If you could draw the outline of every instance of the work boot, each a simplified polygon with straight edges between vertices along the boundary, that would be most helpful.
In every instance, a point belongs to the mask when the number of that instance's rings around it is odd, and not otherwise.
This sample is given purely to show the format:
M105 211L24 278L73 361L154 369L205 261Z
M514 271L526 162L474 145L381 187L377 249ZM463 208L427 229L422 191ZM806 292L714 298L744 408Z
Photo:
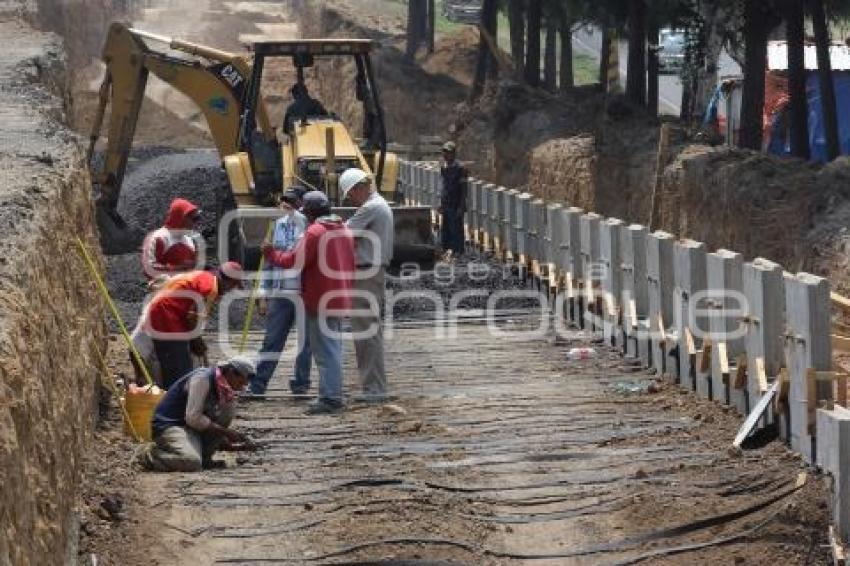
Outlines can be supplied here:
M394 397L386 393L363 393L354 396L352 400L356 403L371 405L377 405L387 403L395 399Z
M307 415L336 414L342 412L343 408L342 404L324 399L319 399L312 402L305 411L306 416Z

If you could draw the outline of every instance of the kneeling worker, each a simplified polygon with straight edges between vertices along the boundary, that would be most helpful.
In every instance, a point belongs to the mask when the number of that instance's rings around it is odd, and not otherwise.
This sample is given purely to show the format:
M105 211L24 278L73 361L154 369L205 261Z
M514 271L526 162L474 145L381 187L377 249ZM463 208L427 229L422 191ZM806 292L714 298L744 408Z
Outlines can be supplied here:
M237 357L211 368L199 368L179 379L169 390L157 407L152 418L152 427L154 443L147 446L140 456L142 465L151 470L165 472L169 471L192 472L213 466L212 455L221 447L236 448L240 445L248 450L253 446L243 434L229 428L234 414L236 392L244 390L255 371L253 364L245 358Z

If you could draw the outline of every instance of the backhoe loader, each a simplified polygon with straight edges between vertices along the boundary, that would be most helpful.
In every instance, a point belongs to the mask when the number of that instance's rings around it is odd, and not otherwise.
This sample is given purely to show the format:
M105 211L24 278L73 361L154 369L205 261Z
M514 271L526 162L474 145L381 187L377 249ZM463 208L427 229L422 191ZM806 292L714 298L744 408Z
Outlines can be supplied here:
M345 217L353 213L340 198L337 183L339 175L348 167L358 167L369 173L382 195L394 204L395 228L394 264L411 263L432 264L436 250L431 225L431 213L428 207L399 206L402 198L397 191L398 158L388 151L384 117L370 56L377 44L369 39L313 39L252 43L250 55L239 55L113 23L101 54L107 69L100 90L100 104L93 124L88 157L97 194L98 220L104 249L110 254L134 239L126 237L126 226L116 208L149 73L154 74L190 98L204 115L230 183L230 193L221 210L236 209L235 220L219 230L219 241L227 240L227 259L236 259L251 270L259 262L259 250L271 220L268 213L284 189L296 185L325 191L335 205L335 211ZM357 142L337 115L297 116L290 128L274 128L261 92L267 60L286 57L294 64L298 84L304 85L305 69L313 67L317 58L344 57L353 60L354 80L351 85L339 84L340 93L348 87L364 108L363 139ZM108 137L101 167L94 167L95 149L110 102ZM168 48L160 51L149 45L156 42Z

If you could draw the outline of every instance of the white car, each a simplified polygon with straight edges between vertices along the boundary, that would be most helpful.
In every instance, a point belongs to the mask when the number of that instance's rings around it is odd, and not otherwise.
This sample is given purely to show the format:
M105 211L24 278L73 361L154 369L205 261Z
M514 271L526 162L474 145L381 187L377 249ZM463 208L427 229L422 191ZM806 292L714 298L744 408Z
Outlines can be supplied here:
M448 20L453 22L465 24L477 24L481 21L482 5L482 0L445 0L443 4L443 13Z
M660 33L659 42L659 63L661 72L668 73L675 73L681 70L684 63L685 55L685 32L682 30L662 29Z

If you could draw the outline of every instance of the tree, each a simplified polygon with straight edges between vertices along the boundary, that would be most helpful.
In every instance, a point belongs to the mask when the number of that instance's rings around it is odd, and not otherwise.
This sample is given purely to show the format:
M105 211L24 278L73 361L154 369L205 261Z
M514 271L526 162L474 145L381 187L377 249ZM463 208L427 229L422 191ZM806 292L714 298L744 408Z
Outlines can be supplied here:
M409 0L407 26L406 57L410 62L414 59L419 48L423 40L425 40L428 32L428 0Z
M602 34L600 56L599 77L599 81L603 92L607 92L608 88L608 69L611 59L611 33L610 28L604 26Z
M818 72L823 108L823 116L825 129L827 160L832 161L840 155L840 148L838 130L835 90L832 73L829 48L830 40L823 0L809 0L817 50Z
M557 23L554 17L550 14L546 19L545 49L544 52L544 88L549 91L554 92L557 86L557 72L556 68L557 62L557 56L556 52L557 46Z
M508 0L508 16L510 33L511 51L511 55L517 71L521 73L523 69L525 60L525 4L524 0Z
M572 46L572 20L566 6L562 5L559 11L558 28L560 39L560 90L564 92L574 87L573 51Z
M626 96L636 104L645 106L647 97L646 66L646 6L644 0L629 0L628 32L629 30L628 62L626 86Z
M498 26L498 7L497 0L483 0L481 22L479 26L480 39L475 72L470 97L474 100L480 97L483 92L487 77L493 78L497 76L498 66L486 37L486 33L493 39L497 38Z
M763 140L763 122L765 91L765 76L767 68L767 41L769 33L777 23L774 3L763 0L744 0L744 35L745 47L744 76L739 147L761 151Z
M541 67L540 54L541 56L540 42L542 19L542 0L528 0L527 19L527 48L525 68L525 77L526 81L529 85L535 87L540 85L540 71Z
M432 54L435 52L435 37L436 15L436 0L428 0L427 11L427 16L426 20L427 24L427 42L428 52Z
M657 17L653 14L650 18L647 28L647 40L648 46L647 69L648 80L647 95L647 109L649 114L653 117L657 117L659 108L659 76L660 72L659 55L659 36L660 32Z
M789 106L791 154L804 159L810 159L810 150L808 134L808 109L806 88L805 49L805 19L804 0L785 0L785 9L788 68L788 78L790 102Z
M693 79L695 86L693 96L693 115L701 117L705 112L708 103L718 83L719 60L724 44L731 44L742 16L738 0L699 0L693 7L680 6L676 16L688 27L695 27L699 29L699 48L696 53L698 60L694 61L695 66Z

